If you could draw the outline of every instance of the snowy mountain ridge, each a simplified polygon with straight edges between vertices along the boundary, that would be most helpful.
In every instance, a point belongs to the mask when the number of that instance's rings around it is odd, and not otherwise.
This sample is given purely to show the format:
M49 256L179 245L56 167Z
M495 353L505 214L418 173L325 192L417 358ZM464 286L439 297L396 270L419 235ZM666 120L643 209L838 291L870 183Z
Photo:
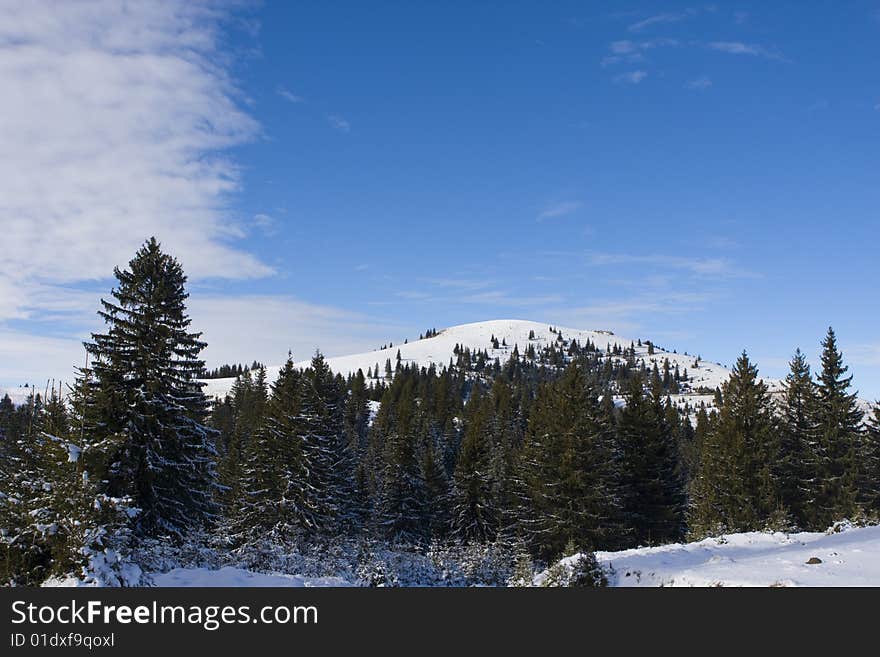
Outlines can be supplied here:
M687 371L690 388L713 390L727 380L731 371L718 363L701 360L697 361L697 356L668 351L655 345L653 355L649 354L648 343L642 339L642 346L638 346L639 341L604 330L584 330L531 321L511 319L499 319L453 326L439 331L436 336L394 345L387 348L362 353L326 358L332 372L347 376L361 370L366 374L369 369L380 371L383 377L386 362L390 360L394 368L399 350L402 363L428 367L433 364L439 368L447 365L454 356L455 346L488 352L490 359L498 358L502 363L509 359L516 345L521 356L530 343L538 350L552 343L558 344L560 337L566 342L575 339L580 345L589 341L603 351L618 345L625 350L635 344L636 361L643 360L649 369L655 364L662 370L664 360L668 359L673 370L677 365L681 372ZM223 397L231 391L236 378L206 379L204 392L211 397ZM681 406L689 402L692 407L704 401L708 407L714 405L714 395L687 391L672 397L674 404ZM781 391L781 381L764 378L772 391ZM267 377L270 382L276 378L280 367L267 367ZM296 362L298 368L308 367L310 360ZM493 348L492 338L498 339L499 348Z

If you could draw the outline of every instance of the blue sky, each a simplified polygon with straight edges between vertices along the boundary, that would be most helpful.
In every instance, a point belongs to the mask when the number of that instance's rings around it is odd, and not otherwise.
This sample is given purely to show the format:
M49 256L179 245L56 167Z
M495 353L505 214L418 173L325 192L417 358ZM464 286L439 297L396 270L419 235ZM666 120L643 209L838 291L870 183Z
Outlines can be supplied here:
M20 154L0 192L17 200L0 211L16 243L0 257L0 385L67 375L115 264L125 263L141 239L154 232L191 272L192 316L209 341L209 361L281 360L289 347L305 358L317 345L330 354L365 349L436 327L491 318L516 317L584 328L606 328L728 363L745 347L768 376L784 376L787 360L798 345L814 359L827 325L834 325L863 397L880 398L880 312L877 305L878 159L880 148L880 3L525 3L357 3L277 2L199 7L172 0L123 12L110 0L91 0L60 12L25 2L2 21L0 79L16 92L5 130L19 135Z

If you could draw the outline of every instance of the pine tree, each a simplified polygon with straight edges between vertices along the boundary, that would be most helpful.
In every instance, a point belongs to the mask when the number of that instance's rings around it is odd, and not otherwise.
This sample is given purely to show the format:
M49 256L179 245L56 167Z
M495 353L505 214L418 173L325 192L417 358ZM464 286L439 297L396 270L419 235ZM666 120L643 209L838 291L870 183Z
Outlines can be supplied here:
M377 474L378 483L377 522L381 533L391 541L405 543L420 543L427 537L424 524L425 485L417 448L417 408L411 380L401 381L394 415L387 426L375 425L374 442L380 444L381 456L377 463L379 470ZM390 392L387 399L391 399Z
M863 503L868 514L874 519L880 518L880 401L874 406L872 416L868 422L862 440L862 447L860 451L860 460L862 477L860 483Z
M785 523L780 517L780 502L774 470L778 456L777 425L767 386L757 378L758 371L743 351L722 390L724 402L717 421L706 436L702 447L700 464L692 484L689 526L692 535L700 537L718 532L754 531L763 529L773 522Z
M808 510L814 501L819 480L816 473L818 449L817 435L814 419L816 403L816 391L809 365L799 348L790 362L790 371L785 380L784 396L780 410L780 448L777 472L781 501L789 509L796 524L806 528L809 524Z
M265 537L274 537L280 540L297 537L316 528L318 511L314 500L316 493L310 488L306 450L295 431L293 418L298 411L300 374L289 357L272 386L263 423L244 447L238 486L239 493L234 501L231 523L231 540L239 545Z
M675 541L682 537L685 525L685 494L678 464L678 454L675 439L666 417L661 389L656 389L650 399L643 393L643 381L637 376L631 379L626 397L626 405L621 411L617 426L617 438L622 454L621 468L624 521L632 533L631 538L634 545L656 544Z
M522 464L527 506L524 510L524 531L533 551L543 559L559 555L569 540L581 545L608 547L618 540L618 527L614 524L620 507L616 487L616 462L610 429L600 410L594 388L588 381L581 365L576 362L568 366L559 380L540 389L529 422L527 440Z
M177 260L162 252L159 244L153 237L140 248L126 270L114 269L119 286L111 292L114 302L102 300L103 311L98 312L107 325L107 333L95 333L86 347L93 360L93 375L97 385L84 388L90 398L82 402L83 407L92 407L97 423L89 442L116 446L109 470L100 476L107 481L106 493L113 497L131 497L142 511L137 520L140 531L178 536L204 525L213 515L214 459L213 430L204 425L209 405L196 378L205 365L198 357L205 344L198 333L190 333L186 308L185 274Z
M453 535L461 541L489 542L494 538L498 524L498 511L493 494L493 482L490 476L491 453L490 430L492 410L491 399L481 394L477 386L466 408L466 426L453 481L453 506L452 513Z
M337 530L350 526L354 519L353 514L354 491L353 480L355 472L354 456L344 429L344 410L342 392L322 355L317 353L301 379L298 412L293 418L293 426L297 439L302 443L307 464L309 487L314 493L313 505L316 510L316 521L319 530Z
M817 432L818 452L817 472L819 483L816 491L815 502L810 508L810 526L815 529L824 528L839 520L857 515L860 499L859 491L858 454L863 415L858 406L856 393L848 393L852 377L845 376L848 369L838 348L834 331L829 326L828 332L822 343L823 351L821 357L822 370L818 377L817 390L817 400L814 420Z
M240 486L245 458L249 443L263 422L268 400L268 387L265 368L261 366L256 370L256 375L252 376L250 371L244 373L236 379L230 394L232 424L227 441L222 446L218 468L220 486L218 498L222 506L228 510L234 505L242 493ZM216 407L213 414L217 414Z

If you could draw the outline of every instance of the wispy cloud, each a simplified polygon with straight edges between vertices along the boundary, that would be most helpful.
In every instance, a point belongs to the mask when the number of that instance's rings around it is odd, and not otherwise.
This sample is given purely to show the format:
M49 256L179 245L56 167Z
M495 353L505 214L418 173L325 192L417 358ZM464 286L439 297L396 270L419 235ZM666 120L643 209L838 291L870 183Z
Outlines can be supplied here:
M684 270L696 275L707 277L751 278L758 275L745 270L737 266L734 262L727 258L690 257L658 254L650 254L646 255L610 253L591 253L587 255L588 264L595 266L642 265Z
M542 296L525 296L518 294L499 291L492 291L476 294L463 296L460 301L470 304L480 304L494 306L523 308L526 307L537 307L563 303L565 300L563 296L559 294L546 295Z
M620 40L611 43L609 48L612 53L619 55L628 54L637 51L638 47L633 41L627 40Z
M213 5L176 0L124 4L107 0L59 3L35 0L0 4L0 84L4 92L0 138L4 155L0 160L0 218L5 242L17 248L0 248L0 286L11 292L2 305L0 321L16 314L34 285L63 285L108 277L114 266L126 263L145 237L156 235L182 262L190 277L252 278L272 274L272 268L231 244L246 233L229 212L229 196L239 189L239 168L224 151L260 136L260 126L239 104L241 94L224 68L225 56L219 52L223 12Z
M493 282L482 278L432 278L430 279L423 279L428 283L439 288L447 288L463 290L477 290L484 289L493 285Z
M621 84L638 84L648 76L648 72L641 70L635 70L637 71L632 71L621 74L614 77L614 82Z
M204 331L204 338L209 344L203 355L211 363L235 362L254 359L270 364L281 363L290 349L298 359L308 359L317 348L329 356L353 353L370 349L388 336L403 332L400 326L383 319L347 311L334 307L311 303L288 296L271 295L213 296L193 295L189 307L194 326Z
M713 83L711 79L707 76L701 76L688 81L685 85L686 88L694 90L705 90L711 87Z
M286 100L291 103L298 104L305 102L305 98L301 96L294 93L288 89L282 86L278 86L276 90L277 94Z
M570 215L582 209L584 205L582 201L577 200L556 203L545 208L537 215L537 221L543 221L549 219L558 218Z
M641 41L623 40L614 41L609 46L609 54L602 58L601 65L604 67L622 63L629 64L637 64L646 61L645 52L659 48L678 46L680 42L676 39L662 38L646 40Z
M696 14L692 9L687 11L675 13L663 13L651 16L629 25L627 29L631 32L638 32L653 26L679 22L688 18Z
M556 308L550 308L547 312L559 322L572 326L596 329L609 329L617 331L636 331L642 328L645 317L678 315L702 311L710 303L717 299L717 295L711 293L695 292L653 291L649 294L640 294L623 298L601 300L585 305L572 305Z
M277 234L278 221L270 215L263 213L258 213L253 218L253 225L264 234L269 236Z
M347 133L351 131L351 125L349 121L342 117L338 115L328 115L327 120L330 125L337 130Z
M707 47L713 50L734 55L742 55L765 58L784 61L785 57L779 52L758 44L740 42L738 41L715 41L707 44Z

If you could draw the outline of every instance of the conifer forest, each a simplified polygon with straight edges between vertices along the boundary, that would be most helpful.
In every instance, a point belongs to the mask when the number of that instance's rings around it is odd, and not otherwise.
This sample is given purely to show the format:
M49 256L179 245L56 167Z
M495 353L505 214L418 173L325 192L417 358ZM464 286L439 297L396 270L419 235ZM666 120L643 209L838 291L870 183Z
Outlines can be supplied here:
M347 374L335 372L319 351L304 368L289 354L280 354L276 377L246 353L241 364L207 367L200 355L206 344L188 316L187 277L178 261L151 237L115 275L115 285L96 310L105 328L85 338L86 360L72 371L72 383L33 390L18 404L7 395L0 402L0 582L33 587L51 578L71 577L104 585L150 584L150 575L182 565L338 577L364 585L533 585L536 573L572 585L599 586L608 582L595 554L751 532L822 532L840 521L869 526L880 518L880 405L864 406L857 397L835 333L831 327L821 339L821 368L813 372L803 352L795 351L782 387L771 391L749 354L742 352L722 385L702 391L712 402L679 403L680 394L697 386L686 370L657 359L653 342L594 344L549 326L553 340L510 344L495 335L484 344L456 344L447 362L426 367L399 356ZM203 391L206 379L234 379L228 394L213 399ZM442 331L430 328L418 339L435 340Z

